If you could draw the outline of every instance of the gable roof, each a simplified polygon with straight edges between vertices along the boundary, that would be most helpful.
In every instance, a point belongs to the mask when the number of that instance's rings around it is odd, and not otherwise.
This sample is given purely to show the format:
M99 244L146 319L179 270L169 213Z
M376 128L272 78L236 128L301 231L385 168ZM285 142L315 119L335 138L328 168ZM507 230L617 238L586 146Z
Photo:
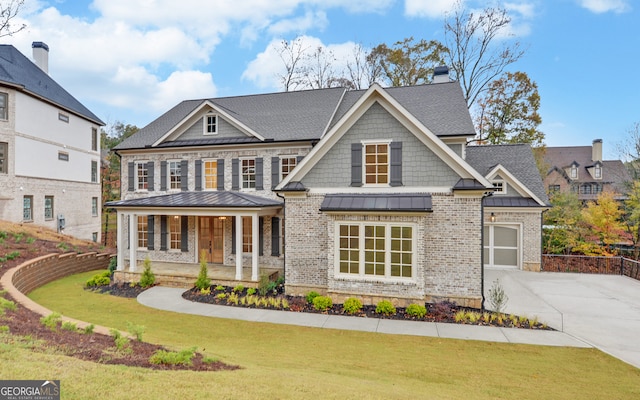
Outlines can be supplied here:
M101 126L106 124L64 89L46 73L14 47L11 45L0 45L0 84L7 84L27 93L43 99L63 109L78 115Z
M606 160L602 161L602 179L594 179L586 169L595 165L597 162L592 160L592 146L564 146L562 147L547 147L545 153L545 162L550 165L549 173L555 168L558 170L563 170L575 163L579 168L578 179L571 179L571 181L586 183L601 182L618 184L630 180L629 173L623 162L619 160Z
M499 166L510 173L517 181L523 185L538 199L545 204L550 204L534 159L532 150L529 144L509 144L507 145L496 145L468 146L466 149L466 158L467 162L484 176L488 176Z

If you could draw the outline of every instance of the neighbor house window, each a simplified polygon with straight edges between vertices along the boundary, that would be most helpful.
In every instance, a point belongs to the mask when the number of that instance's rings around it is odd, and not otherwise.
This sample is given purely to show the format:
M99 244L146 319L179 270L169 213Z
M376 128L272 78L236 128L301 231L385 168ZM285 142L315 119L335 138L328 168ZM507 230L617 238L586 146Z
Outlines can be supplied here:
M505 185L503 180L493 180L492 182L495 190L494 191L495 194L506 194L506 185Z
M167 162L168 172L170 183L169 189L181 189L181 160Z
M550 194L555 193L560 191L560 185L549 185L548 190L548 191Z
M24 196L23 199L23 220L26 221L33 221L33 196L28 195L30 196Z
M601 193L602 191L603 185L599 183L595 183L597 184L593 184L593 193L596 194Z
M602 177L602 170L601 166L597 165L596 165L594 169L594 175L595 179L601 179Z
M570 169L570 178L573 179L577 179L578 175L578 168L576 166L572 166Z
M138 243L138 248L148 248L148 216L138 216L137 219Z
M242 189L251 189L255 188L256 184L256 176L255 159L241 159L242 183Z
M96 197L92 197L91 202L92 212L92 216L97 217L98 215L98 198Z
M386 224L348 223L350 224L338 224L337 248L338 252L337 256L339 273L363 277L372 276L391 278L411 278L413 274L414 251L413 226Z
M242 217L243 252L247 253L252 252L252 217Z
M7 174L8 172L8 143L4 142L0 142L0 173Z
M68 123L69 121L69 115L63 113L59 113L58 115L58 119L63 122Z
M181 250L181 220L179 216L172 216L168 218L170 219L169 225L170 245L170 249Z
M137 162L135 168L136 166L135 172L136 174L137 190L148 190L148 168L146 162Z
M95 183L98 182L98 166L97 161L91 161L91 182Z
M45 196L44 201L44 216L45 220L52 220L54 217L54 197L52 196Z
M382 184L389 184L389 143L364 143L364 182L369 185Z
M297 157L293 156L295 157L281 157L281 179L279 180L282 180L294 169L297 164Z
M582 194L592 194L592 188L590 184L582 184L580 187L579 193Z
M215 134L218 132L217 127L217 115L213 115L209 114L205 116L204 121L204 134L207 135Z
M91 148L93 151L97 151L98 149L98 132L97 128L93 127L91 129Z
M5 120L9 119L8 118L8 94L6 93L0 93L0 119Z
M211 160L205 160L203 163L204 175L203 173L204 184L204 188L208 190L217 190L217 161Z
M59 151L58 154L58 159L61 161L69 161L69 154L67 152L63 152Z

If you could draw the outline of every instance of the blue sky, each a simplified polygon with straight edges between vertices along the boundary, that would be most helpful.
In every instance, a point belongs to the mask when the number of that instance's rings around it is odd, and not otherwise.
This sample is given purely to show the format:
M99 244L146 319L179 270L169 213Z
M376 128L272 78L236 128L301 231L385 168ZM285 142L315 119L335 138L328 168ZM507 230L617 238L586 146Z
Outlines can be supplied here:
M180 101L186 99L240 95L279 91L276 75L283 66L273 48L274 43L304 35L305 44L329 48L337 57L336 70L352 52L352 46L357 42L368 48L381 43L391 44L410 36L443 41L443 18L455 0L235 0L231 1L175 0L27 0L18 18L28 26L26 30L1 40L14 46L30 57L32 41L43 41L50 46L49 71L54 78L108 124L118 121L143 127ZM495 3L507 9L513 19L509 39L521 42L527 49L526 55L509 69L525 71L538 85L541 98L542 129L548 146L590 145L593 139L603 138L605 158L619 158L618 146L625 142L634 124L640 121L640 4L631 0L513 0ZM487 1L465 0L464 5L471 10L483 7Z

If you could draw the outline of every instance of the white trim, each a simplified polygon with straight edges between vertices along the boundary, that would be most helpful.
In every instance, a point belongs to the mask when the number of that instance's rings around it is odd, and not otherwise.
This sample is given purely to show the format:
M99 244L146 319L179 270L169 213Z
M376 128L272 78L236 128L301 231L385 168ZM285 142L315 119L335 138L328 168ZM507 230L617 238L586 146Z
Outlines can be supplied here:
M395 187L384 187L368 186L366 187L323 187L311 188L306 191L310 194L318 194L341 193L349 194L354 193L413 193L447 194L452 194L452 187L421 187L415 186L409 187L405 186Z
M544 202L530 190L527 186L523 184L512 174L505 168L500 164L498 164L487 175L487 178L490 179L496 175L500 175L506 183L509 183L521 196L526 197L530 197L542 206L546 206L545 202Z
M218 115L211 111L210 111L203 115L203 135L206 136L211 136L218 135L219 131ZM214 125L213 123L214 128L215 128L213 132L209 132L209 118L214 118L215 120Z
M492 192L496 195L505 195L508 193L507 186L508 186L504 179L493 179L489 180L494 184L494 192ZM498 186L495 185L500 184L499 188L498 190Z
M202 158L201 161L201 183L200 181L202 191L207 191L211 192L213 191L217 191L218 184L217 180L218 178L217 174L218 162L218 158L207 157L209 158ZM214 162L216 166L214 173L214 175L216 178L216 184L214 188L206 188L206 171L205 164L208 162Z
M485 222L485 227L489 228L489 238L484 235L485 243L488 239L490 243L486 246L483 242L483 253L486 247L489 249L489 260L484 259L484 266L490 268L522 269L523 261L523 223L497 222L493 223L489 222ZM517 241L516 245L517 257L517 266L503 265L496 265L492 263L493 259L493 254L492 250L496 250L493 244L494 230L495 227L499 227L516 229ZM498 249L514 249L511 247L498 247Z
M287 176L292 173L293 169L294 169L298 166L298 162L297 159L298 155L279 155L279 165L278 169L279 181L280 181L284 180L282 168L283 170L283 165L282 160L285 159L294 159L295 163L294 168L291 169L287 175Z
M256 191L257 179L256 159L259 157L254 156L252 157L238 157L238 166L239 170L238 173L239 183L239 187L240 191ZM244 181L243 176L244 176L242 163L247 160L253 160L253 165L254 173L253 171L254 180L253 178L254 187L250 187L244 188ZM263 160L263 181L264 179L264 158Z
M373 187L390 187L391 167L391 150L390 145L392 141L391 139L384 139L380 140L361 140L362 150L362 175L361 177L362 187L372 188ZM366 156L367 158L366 147L369 145L386 145L387 149L387 174L386 172L387 179L387 183L378 183L370 184L366 183L367 171L366 173L367 165ZM379 176L376 170L376 178ZM376 150L376 156L377 154L377 148ZM376 166L379 164L375 164Z
M146 160L135 160L134 162L133 160L134 166L134 182L135 186L134 188L134 192L145 193L149 192L148 191L149 181L149 169L147 165L147 163L150 161ZM139 186L139 182L138 165L140 165L141 164L145 165L144 166L147 171L147 188L145 189L140 189Z
M174 192L181 191L182 179L182 170L181 159L170 159L166 160L166 169L167 167L166 176L167 181L166 184L166 191L169 192ZM171 163L177 163L180 170L180 174L178 174L178 175L180 179L180 187L176 188L172 188L171 175Z

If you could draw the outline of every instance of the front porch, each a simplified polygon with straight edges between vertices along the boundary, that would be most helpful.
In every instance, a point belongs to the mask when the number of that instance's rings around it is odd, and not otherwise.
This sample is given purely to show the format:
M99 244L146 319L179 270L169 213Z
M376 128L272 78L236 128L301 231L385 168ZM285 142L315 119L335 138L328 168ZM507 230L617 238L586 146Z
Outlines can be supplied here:
M152 261L151 270L154 274L156 278L156 284L165 286L178 287L187 289L193 287L200 271L200 265L195 263L185 263ZM243 267L241 279L236 279L236 266L213 263L208 263L208 276L211 280L212 285L221 285L233 287L237 285L242 285L245 287L258 287L259 281L252 280L252 267ZM114 282L138 282L144 268L142 261L139 261L134 271L130 271L128 267L124 270L115 271L114 276ZM270 280L274 281L279 277L284 276L284 272L283 268L260 266L258 269L258 276L267 275Z

